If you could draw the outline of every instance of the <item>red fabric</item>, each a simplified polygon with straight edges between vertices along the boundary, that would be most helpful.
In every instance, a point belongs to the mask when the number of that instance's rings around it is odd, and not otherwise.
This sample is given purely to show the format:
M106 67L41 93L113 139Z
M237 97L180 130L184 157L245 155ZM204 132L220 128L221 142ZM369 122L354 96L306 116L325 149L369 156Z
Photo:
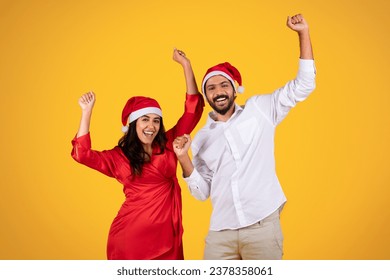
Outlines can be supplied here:
M175 126L166 133L168 140L165 152L161 155L157 154L158 150L154 150L151 160L143 166L142 176L132 177L129 162L118 146L110 150L96 151L91 149L90 133L72 140L73 149L71 155L76 161L99 171L108 176L116 178L123 186L123 191L126 198L112 224L109 232L107 248L107 259L131 259L135 260L152 259L184 259L183 252L182 236L183 232L182 221L182 211L181 190L176 176L177 160L172 147L172 141L185 133L189 134L194 129L200 118L203 111L204 103L201 95L187 95L184 113Z
M234 81L238 81L237 82L241 87L242 85L242 80L241 75L237 68L236 68L228 62L224 62L214 66L208 69L205 74L202 81L202 90L204 94L205 92L205 85L207 81L207 80L216 75L222 74L217 72L222 72L226 74L226 78L228 78L231 82L234 87Z
M139 110L149 107L157 108L161 110L161 108L157 101L153 99L148 97L138 96L132 96L127 102L122 112L122 123L125 127L126 125L130 114Z

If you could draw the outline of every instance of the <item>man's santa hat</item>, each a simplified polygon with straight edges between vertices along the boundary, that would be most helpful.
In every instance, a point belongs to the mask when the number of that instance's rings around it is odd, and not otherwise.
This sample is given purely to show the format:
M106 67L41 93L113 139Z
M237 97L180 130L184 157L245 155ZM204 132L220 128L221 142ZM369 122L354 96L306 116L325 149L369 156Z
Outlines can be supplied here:
M244 92L244 88L242 85L242 81L241 76L238 70L228 62L224 62L224 63L219 64L212 67L208 69L203 79L202 84L202 90L204 94L206 93L205 88L205 87L207 80L214 76L219 75L221 75L228 79L231 82L237 93L241 93ZM238 86L237 88L236 85L235 81L237 82Z
M125 134L128 130L128 123L130 123L142 116L151 113L156 114L162 117L162 113L161 108L157 101L153 99L148 97L138 96L134 96L128 100L122 112L122 130Z

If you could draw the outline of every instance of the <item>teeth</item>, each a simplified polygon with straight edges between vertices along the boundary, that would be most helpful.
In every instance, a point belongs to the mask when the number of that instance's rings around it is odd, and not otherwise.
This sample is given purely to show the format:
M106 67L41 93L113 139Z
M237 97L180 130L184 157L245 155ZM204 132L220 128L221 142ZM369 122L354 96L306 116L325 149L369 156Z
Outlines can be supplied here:
M222 101L226 99L225 97L220 97L222 98L218 98L217 101Z
M145 131L144 130L144 134L151 135L153 135L153 132Z

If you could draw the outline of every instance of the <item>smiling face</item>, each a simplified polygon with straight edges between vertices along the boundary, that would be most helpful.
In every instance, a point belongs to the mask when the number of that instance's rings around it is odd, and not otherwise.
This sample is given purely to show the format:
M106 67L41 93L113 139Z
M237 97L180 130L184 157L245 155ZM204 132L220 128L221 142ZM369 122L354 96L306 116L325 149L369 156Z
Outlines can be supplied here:
M207 80L206 85L205 83L206 98L208 102L215 112L220 115L229 117L233 114L234 110L234 101L236 97L235 91L230 81L226 78L220 75L216 75Z
M136 122L136 129L137 135L142 144L143 144L145 151L150 151L152 147L152 143L160 129L161 123L161 118L159 115L151 113L151 114L144 115L137 119Z

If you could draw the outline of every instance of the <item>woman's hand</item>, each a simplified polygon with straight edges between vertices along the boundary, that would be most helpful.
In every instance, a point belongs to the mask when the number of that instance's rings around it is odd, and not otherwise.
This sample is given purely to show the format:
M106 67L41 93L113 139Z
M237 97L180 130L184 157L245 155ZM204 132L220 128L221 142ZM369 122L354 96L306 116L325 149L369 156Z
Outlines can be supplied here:
M90 123L91 122L92 110L94 106L96 98L95 99L95 95L92 91L82 95L79 99L78 102L82 110L82 114L80 122L79 131L78 129L77 137L79 137L89 133Z
M182 135L184 136L180 136L175 139L173 143L173 148L176 155L179 158L183 156L188 156L188 151L191 145L191 139L190 135L186 134Z
M190 62L188 58L186 56L184 52L175 48L173 52L173 60L177 62L183 66L183 67L188 64L190 64Z
M93 108L96 100L95 95L92 91L89 92L84 94L80 97L78 102L80 106L83 111L91 111Z

